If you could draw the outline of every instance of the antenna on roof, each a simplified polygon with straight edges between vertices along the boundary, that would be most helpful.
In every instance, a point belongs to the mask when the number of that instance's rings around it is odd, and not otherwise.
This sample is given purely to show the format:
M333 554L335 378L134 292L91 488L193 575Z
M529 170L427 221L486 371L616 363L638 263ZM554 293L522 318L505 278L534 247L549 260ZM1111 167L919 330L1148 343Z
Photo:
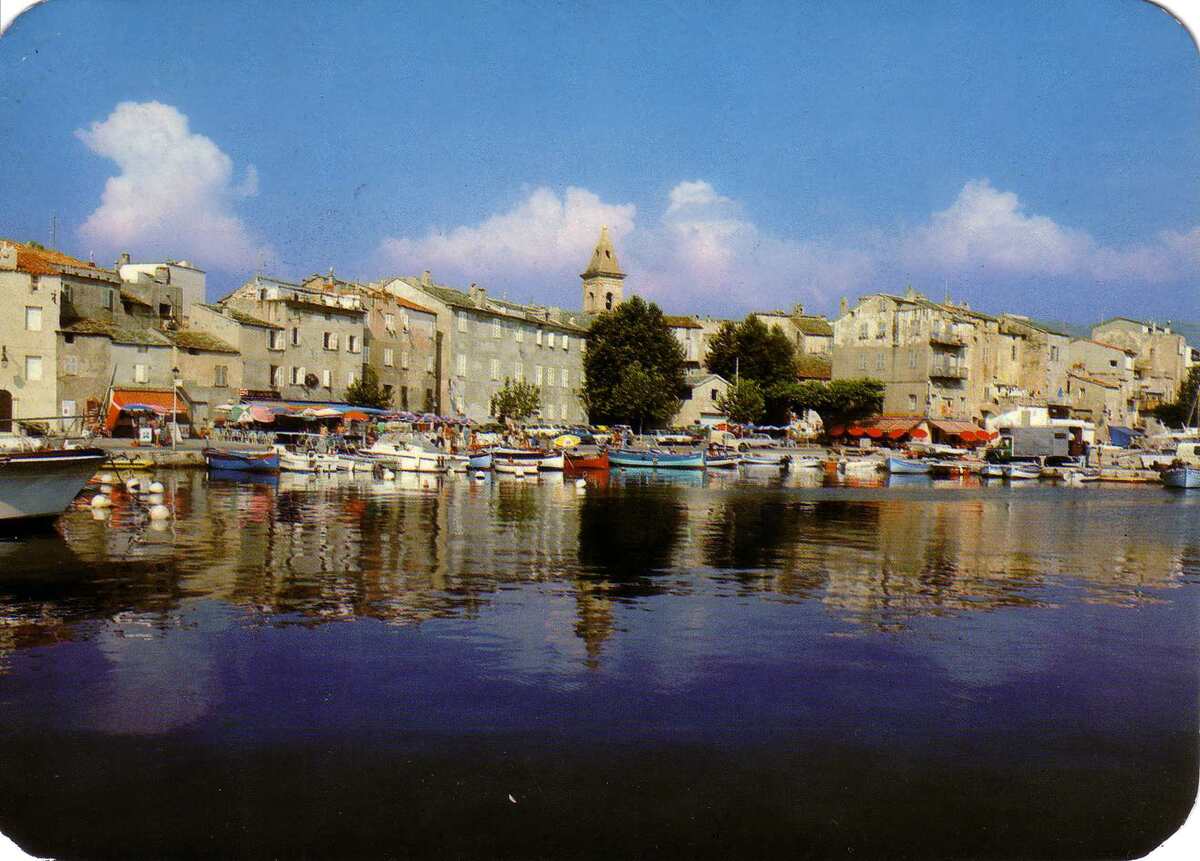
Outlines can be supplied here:
M55 213L52 213L50 225L50 248L52 249L56 248L57 218Z

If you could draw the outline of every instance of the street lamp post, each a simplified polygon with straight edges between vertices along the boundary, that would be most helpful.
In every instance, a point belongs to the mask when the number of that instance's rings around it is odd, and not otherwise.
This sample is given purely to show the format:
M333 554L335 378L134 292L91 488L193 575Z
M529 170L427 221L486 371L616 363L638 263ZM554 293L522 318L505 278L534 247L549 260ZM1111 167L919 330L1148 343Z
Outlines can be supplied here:
M179 377L179 367L172 367L172 410L170 426L170 437L172 450L176 450L177 422L177 408L178 388L182 382Z

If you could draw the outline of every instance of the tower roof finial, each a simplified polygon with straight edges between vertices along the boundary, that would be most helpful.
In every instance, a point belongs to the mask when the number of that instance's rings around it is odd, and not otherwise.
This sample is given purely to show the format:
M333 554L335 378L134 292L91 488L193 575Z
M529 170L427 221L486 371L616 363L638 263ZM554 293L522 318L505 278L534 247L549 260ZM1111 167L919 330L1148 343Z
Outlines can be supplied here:
M599 240L594 250L588 265L580 277L587 278L600 275L619 278L623 278L625 274L620 268L616 253L608 234L608 229L605 224L601 229Z

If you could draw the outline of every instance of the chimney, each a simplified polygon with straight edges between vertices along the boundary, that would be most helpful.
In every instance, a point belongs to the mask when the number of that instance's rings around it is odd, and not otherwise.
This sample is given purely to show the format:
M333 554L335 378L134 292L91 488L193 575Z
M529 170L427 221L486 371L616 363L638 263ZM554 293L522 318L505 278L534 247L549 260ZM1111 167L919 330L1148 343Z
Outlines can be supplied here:
M9 271L14 271L17 266L17 250L15 246L6 242L0 242L0 270Z
M129 265L131 262L131 257L129 252L121 252L118 260L116 265L119 267L123 265Z
M794 303L792 310L792 316L800 317L804 315L804 307L802 303Z
M840 298L839 309L839 316L845 315L849 309L848 299L844 296Z
M422 274L420 281L421 287L431 287L432 285L431 271L427 269Z
M472 304L479 308L485 307L486 303L486 289L481 287L476 283L472 282L469 288L469 294Z

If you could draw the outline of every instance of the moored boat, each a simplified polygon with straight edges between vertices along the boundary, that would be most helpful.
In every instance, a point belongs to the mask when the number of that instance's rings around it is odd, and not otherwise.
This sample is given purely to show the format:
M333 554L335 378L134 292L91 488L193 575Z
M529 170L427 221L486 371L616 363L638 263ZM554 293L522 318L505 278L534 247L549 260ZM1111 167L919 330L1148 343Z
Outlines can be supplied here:
M611 449L609 453L609 461L612 466L625 467L635 467L659 469L690 469L703 470L705 466L705 458L703 452L677 454L654 449L645 450L635 449Z
M205 448L202 453L209 469L232 471L263 472L272 473L280 470L279 452L272 450L264 451L232 450Z
M1036 480L1040 477L1041 469L1040 464L1032 462L1028 463L1015 462L1006 464L1002 467L1004 480L1009 481Z
M99 449L65 449L59 450L0 452L0 522L6 526L32 521L57 517L67 508L78 493L106 460L106 453Z
M592 471L604 471L609 469L610 465L607 452L601 451L592 456L563 453L565 471L569 472Z
M1168 468L1162 474L1162 481L1165 486L1174 488L1189 489L1200 488L1200 467L1181 465Z
M493 453L490 451L478 451L468 456L468 466L471 471L491 469L493 464Z
M887 471L891 474L908 474L912 475L921 474L927 474L931 472L931 464L927 461L909 458L901 458L892 456L887 459Z
M980 473L981 477L987 479L1002 479L1004 476L1003 466L1001 464L987 463L981 468Z

